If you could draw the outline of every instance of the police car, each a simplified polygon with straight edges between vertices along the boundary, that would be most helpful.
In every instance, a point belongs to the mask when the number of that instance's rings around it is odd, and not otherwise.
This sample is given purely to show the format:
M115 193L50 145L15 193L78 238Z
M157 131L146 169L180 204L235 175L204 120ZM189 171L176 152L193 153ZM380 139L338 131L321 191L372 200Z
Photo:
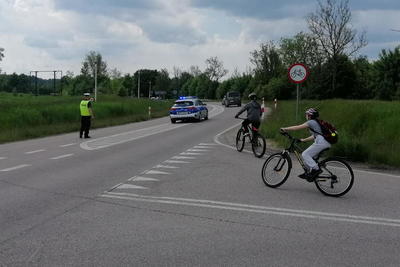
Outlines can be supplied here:
M170 109L170 118L172 123L174 123L178 120L186 121L187 120L193 120L200 121L201 119L208 120L208 110L205 103L204 103L196 97L192 96L187 96L185 97L180 97Z

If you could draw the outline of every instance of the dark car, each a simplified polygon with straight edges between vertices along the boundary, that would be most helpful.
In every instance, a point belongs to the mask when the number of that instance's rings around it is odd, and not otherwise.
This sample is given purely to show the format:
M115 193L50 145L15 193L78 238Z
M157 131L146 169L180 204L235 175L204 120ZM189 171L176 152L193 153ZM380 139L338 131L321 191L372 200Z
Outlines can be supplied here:
M239 92L232 91L234 92L228 92L224 97L222 103L224 105L227 107L231 106L229 105L234 105L241 106L241 97Z

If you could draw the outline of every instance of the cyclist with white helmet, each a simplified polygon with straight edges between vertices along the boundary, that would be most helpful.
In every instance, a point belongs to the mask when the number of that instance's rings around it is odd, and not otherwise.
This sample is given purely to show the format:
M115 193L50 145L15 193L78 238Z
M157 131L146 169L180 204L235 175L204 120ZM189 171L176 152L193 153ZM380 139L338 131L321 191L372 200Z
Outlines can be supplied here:
M314 140L313 144L305 150L303 151L302 156L305 164L308 168L308 172L299 175L300 178L307 179L307 181L311 182L322 172L313 158L318 155L321 151L331 147L331 145L320 133L322 132L321 127L316 120L319 116L319 112L314 108L310 108L305 111L307 121L303 124L287 127L281 128L282 131L291 131L303 129L310 129L311 136L299 140L302 142L306 142Z
M252 102L247 103L235 116L235 118L238 118L240 114L241 114L245 111L247 111L247 117L243 122L242 124L245 130L246 129L247 131L247 126L251 123L253 127L257 128L258 129L260 125L260 123L262 112L261 105L256 101L257 99L257 95L253 92L254 93L250 93L248 97L251 101Z

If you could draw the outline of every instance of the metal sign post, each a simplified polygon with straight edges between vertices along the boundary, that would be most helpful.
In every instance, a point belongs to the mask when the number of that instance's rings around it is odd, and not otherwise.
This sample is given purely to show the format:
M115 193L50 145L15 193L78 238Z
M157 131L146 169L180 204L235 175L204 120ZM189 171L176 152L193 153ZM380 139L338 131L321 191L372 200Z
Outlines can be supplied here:
M308 70L304 64L298 63L291 65L288 71L288 76L290 80L294 83L296 83L297 98L296 105L296 122L298 119L299 99L300 83L304 82L307 78L309 74Z
M298 121L298 116L299 102L299 84L296 84L297 90L297 94L296 109L296 121Z

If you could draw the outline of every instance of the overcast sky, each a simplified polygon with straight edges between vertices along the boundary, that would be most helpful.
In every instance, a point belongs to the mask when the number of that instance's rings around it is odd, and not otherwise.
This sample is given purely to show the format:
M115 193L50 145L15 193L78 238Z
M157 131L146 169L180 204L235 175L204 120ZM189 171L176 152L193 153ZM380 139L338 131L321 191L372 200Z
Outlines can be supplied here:
M79 74L83 59L90 50L100 52L110 68L116 68L123 73L132 73L141 68L159 69L167 68L171 74L174 66L187 71L191 65L197 65L204 71L206 58L217 56L231 73L236 67L240 72L251 66L249 59L251 51L259 48L260 43L272 40L278 41L283 37L292 37L300 31L307 31L305 16L317 9L317 0L124 0L0 0L0 47L4 48L5 57L0 63L1 71L9 73L15 72L28 74L32 70L53 70L72 71L75 75ZM366 30L369 44L360 53L371 59L376 59L382 49L392 49L400 44L400 33L389 29L400 29L400 0L350 0L353 27L359 31Z

